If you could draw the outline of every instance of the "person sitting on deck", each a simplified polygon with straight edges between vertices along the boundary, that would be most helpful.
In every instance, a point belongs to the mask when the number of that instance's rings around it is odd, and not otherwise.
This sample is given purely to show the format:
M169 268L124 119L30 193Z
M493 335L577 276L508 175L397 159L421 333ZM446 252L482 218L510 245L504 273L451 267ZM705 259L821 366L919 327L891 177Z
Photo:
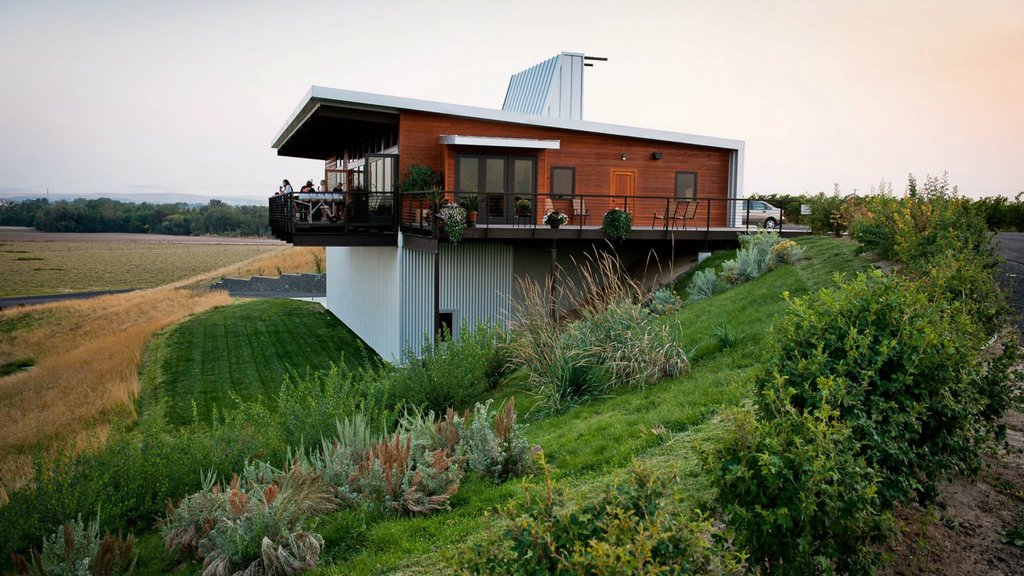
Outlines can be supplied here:
M284 179L281 186L280 185L278 194L285 194L292 193L293 191L292 187L287 179Z

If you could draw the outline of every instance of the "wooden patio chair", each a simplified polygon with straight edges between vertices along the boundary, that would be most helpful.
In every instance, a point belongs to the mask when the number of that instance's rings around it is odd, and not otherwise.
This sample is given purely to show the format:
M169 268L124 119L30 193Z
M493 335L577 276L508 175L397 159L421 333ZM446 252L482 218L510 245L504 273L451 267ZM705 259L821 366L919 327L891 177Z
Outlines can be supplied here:
M685 231L687 221L695 221L696 212L699 205L699 200L681 200L675 202L671 212L654 211L652 218L652 228L655 228L655 222L660 219L665 220L665 229L668 229L670 222L673 228L681 221Z
M572 215L572 220L574 224L577 218L579 218L579 225L586 225L586 221L590 213L590 209L586 208L584 199L576 197L571 200L573 206Z

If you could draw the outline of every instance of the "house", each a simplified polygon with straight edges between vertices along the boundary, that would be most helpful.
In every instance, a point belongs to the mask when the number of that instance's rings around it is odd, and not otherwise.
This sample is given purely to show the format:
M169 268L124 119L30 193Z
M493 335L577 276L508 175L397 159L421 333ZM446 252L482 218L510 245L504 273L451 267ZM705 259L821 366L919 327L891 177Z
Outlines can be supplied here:
M596 59L577 53L563 53L512 76L502 110L497 110L312 86L272 143L279 155L323 160L329 193L274 195L270 200L270 223L275 236L297 245L327 246L327 307L385 358L400 359L406 351L418 351L444 324L456 333L462 323L507 321L515 278L527 277L542 280L557 266L570 267L587 252L610 247L600 228L603 217L612 207L630 212L634 223L628 238L613 247L627 266L654 251L695 251L713 241L736 241L737 201L742 195L743 141L583 121L583 70ZM409 179L414 169L438 175L437 185L449 201L475 199L478 225L466 230L460 243L450 243L429 212L433 194ZM555 230L543 224L545 214L553 210L570 216L569 222Z

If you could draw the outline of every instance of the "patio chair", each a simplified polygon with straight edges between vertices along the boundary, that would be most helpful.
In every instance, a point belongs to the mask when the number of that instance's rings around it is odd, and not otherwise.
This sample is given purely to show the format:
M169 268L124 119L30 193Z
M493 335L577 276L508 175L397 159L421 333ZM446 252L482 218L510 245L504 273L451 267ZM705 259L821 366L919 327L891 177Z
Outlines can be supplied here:
M665 229L669 229L670 221L673 228L681 221L684 230L686 226L687 221L695 221L696 212L699 204L699 200L682 200L675 202L671 212L654 211L652 218L652 228L654 228L656 221L660 219L665 220Z
M584 199L576 197L572 201L573 208L572 215L572 219L574 223L578 217L579 219L579 225L586 225L586 220L590 213L590 209L586 208Z

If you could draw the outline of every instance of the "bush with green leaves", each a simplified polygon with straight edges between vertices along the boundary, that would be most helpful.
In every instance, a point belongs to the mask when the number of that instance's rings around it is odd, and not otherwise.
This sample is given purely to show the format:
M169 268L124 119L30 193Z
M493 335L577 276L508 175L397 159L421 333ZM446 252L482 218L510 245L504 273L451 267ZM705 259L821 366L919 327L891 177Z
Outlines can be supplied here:
M863 249L885 259L903 262L912 273L925 273L935 266L934 260L944 254L953 253L959 258L977 258L990 265L994 264L994 251L983 208L968 199L960 197L957 188L949 183L947 174L940 177L927 176L922 183L910 174L905 194L898 199L887 193L865 199L865 208L854 220L851 226L851 235Z
M287 451L272 413L257 405L241 405L216 422L183 427L169 425L158 407L146 411L133 426L115 424L102 448L95 451L37 456L33 478L11 494L9 503L0 510L0 524L5 527L5 537L0 546L5 554L27 549L44 536L51 527L78 515L98 514L101 524L116 529L128 529L150 523L151 519L164 511L169 500L177 500L200 489L203 471L213 470L220 476L241 468L249 457L283 461Z
M858 201L855 196L843 196L837 183L831 196L822 192L808 199L812 212L804 219L815 234L829 233L837 237L842 236L848 229L856 211Z
M938 482L956 473L975 474L981 465L980 452L999 436L998 420L1009 403L1008 395L1017 377L1009 365L1016 356L1016 344L1008 341L1001 352L981 355L989 336L962 307L936 301L918 283L877 273L862 274L833 289L792 301L786 320L776 328L767 373L757 384L762 409L768 418L786 415L764 392L781 380L794 391L787 401L801 414L831 405L860 444L859 453L879 475L879 494L883 506L916 498L924 503L934 499Z
M711 456L708 467L718 494L717 499L735 534L739 547L750 554L751 564L764 567L768 574L797 575L825 573L850 574L871 574L881 561L878 545L885 542L892 532L892 516L882 505L878 492L878 474L865 461L850 427L842 422L837 412L826 404L801 412L792 406L784 383L780 378L772 388L760 391L766 400L775 407L771 415L757 419L750 410L735 410L726 420L730 435Z
M465 408L485 392L494 388L500 380L507 364L507 349L504 343L506 335L501 328L481 324L473 327L461 326L458 340L447 337L438 338L431 344L423 348L418 356L409 352L407 362L388 373L380 376L380 381L375 386L380 387L383 398L380 403L386 406L409 406L443 413L448 407Z
M130 535L126 538L109 534L100 539L99 518L86 524L79 515L77 519L66 522L55 532L44 538L41 553L33 552L31 561L12 553L13 566L17 574L31 576L115 576L132 574L137 557L134 551L134 538Z
M500 536L476 547L475 553L465 557L464 566L470 573L519 575L538 574L744 574L747 567L743 555L735 549L721 524L706 516L682 509L671 492L674 478L656 476L646 470L636 469L628 482L610 485L597 500L580 506L572 506L548 476L544 487L528 489L524 502L511 504L502 510L511 525Z
M723 289L723 284L713 268L707 268L698 271L694 274L689 287L688 302L694 302L709 298Z
M616 208L611 208L603 217L601 230L607 239L614 241L622 241L627 238L632 229L632 215L627 211Z

